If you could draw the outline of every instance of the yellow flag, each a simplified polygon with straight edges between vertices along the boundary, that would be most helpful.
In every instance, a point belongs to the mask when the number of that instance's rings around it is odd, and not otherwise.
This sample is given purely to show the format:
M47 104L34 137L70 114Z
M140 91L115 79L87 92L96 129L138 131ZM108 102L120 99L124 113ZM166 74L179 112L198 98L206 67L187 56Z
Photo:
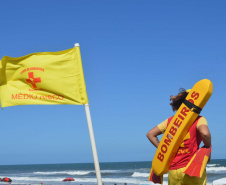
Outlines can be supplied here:
M83 71L80 50L79 46L74 48L57 52L47 52L33 53L22 57L14 58L5 56L1 59L0 66L0 91L1 107L20 105L45 104L47 105L54 104L73 104L80 105L88 103L88 99L86 89Z

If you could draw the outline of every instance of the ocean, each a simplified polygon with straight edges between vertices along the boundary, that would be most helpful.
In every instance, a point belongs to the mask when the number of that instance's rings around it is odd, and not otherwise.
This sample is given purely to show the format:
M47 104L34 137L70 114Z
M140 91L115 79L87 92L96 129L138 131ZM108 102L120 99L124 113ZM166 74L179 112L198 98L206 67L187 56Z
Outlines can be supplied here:
M24 165L0 165L0 178L8 177L12 179L12 184L29 185L40 185L41 181L45 185L96 185L97 183L94 167L94 163L76 163L72 164L46 164ZM100 163L101 174L104 185L125 185L125 183L128 185L149 184L148 179L151 166L151 160L146 162L120 162L104 163ZM220 160L212 159L210 163L207 166L207 177L208 185L213 184L213 181L223 178L226 178L226 159ZM62 180L66 178L71 177L76 180L72 182L62 182ZM168 184L167 181L167 173L164 176L164 184ZM0 182L0 184L5 184L4 182ZM226 181L223 183L226 184Z

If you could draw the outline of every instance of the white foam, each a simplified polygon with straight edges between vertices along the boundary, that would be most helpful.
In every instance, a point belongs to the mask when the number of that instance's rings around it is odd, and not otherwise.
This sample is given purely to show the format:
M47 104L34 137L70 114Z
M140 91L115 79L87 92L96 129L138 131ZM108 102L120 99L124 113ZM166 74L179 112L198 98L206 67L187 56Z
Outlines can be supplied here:
M139 184L141 185L156 185L152 182L148 181L144 181ZM163 185L168 185L168 181L163 181ZM157 182L157 184L158 184L158 183Z
M213 185L225 185L226 183L226 178L221 178L223 179L218 179L214 181L213 180Z
M206 168L207 172L215 172L226 171L226 167L208 167Z
M133 177L149 177L150 173L146 173L134 172L132 176ZM168 174L164 174L163 177L167 178L168 176Z
M144 181L139 179L133 178L102 178L102 181L105 183L117 183L140 184L153 185L155 184L149 181ZM17 181L21 181L23 182L22 184L30 182L60 182L64 179L60 178L47 178L29 177L11 177L17 185L21 183ZM70 182L72 183L97 183L97 179L95 178L75 178L75 181ZM163 181L163 185L167 185L168 183L167 181ZM220 182L224 182L226 185L226 178L225 181L218 181ZM207 183L207 185L213 185L208 183ZM221 185L219 184L213 184L216 185Z
M166 178L167 176L168 178L168 173L166 174L165 174L162 176Z
M60 182L64 179L62 178L47 178L29 177L10 177L12 178L14 182L18 182L23 181L23 183L28 182ZM124 183L137 184L144 183L147 181L139 180L141 179L131 178L102 178L102 181L108 183ZM75 181L71 181L73 184L73 182L80 183L97 183L97 179L95 178L75 178ZM167 182L164 183L167 184Z
M45 178L31 177L9 177L14 180L12 181L51 181L58 182L63 180L63 178L51 178L47 177L49 178Z
M133 177L149 177L150 174L148 173L146 173L134 172L132 176Z
M121 170L101 170L101 173L121 173Z
M49 175L60 174L75 175L86 175L92 172L93 171L61 171L55 172L57 171L53 172L34 172L34 174Z
M219 165L220 164L207 164L207 167L211 167Z
M59 171L45 172L41 172L37 171L39 172L34 172L34 174L45 175L50 175L59 174L74 175L86 175L90 173L95 173L94 169L93 171ZM120 170L101 170L101 173L119 173L122 171Z
M123 183L136 184L145 183L148 181L144 181L139 179L123 178L103 178L103 182L114 183ZM167 182L164 184L168 184Z

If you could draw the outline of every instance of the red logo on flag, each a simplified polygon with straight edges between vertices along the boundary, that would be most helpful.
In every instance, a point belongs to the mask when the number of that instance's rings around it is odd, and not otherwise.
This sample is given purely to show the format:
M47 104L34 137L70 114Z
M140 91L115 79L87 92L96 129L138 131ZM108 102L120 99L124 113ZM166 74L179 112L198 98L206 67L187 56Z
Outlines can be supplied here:
M34 89L37 89L36 83L40 83L41 82L41 78L40 77L34 78L34 76L33 72L29 72L28 75L29 79L26 79L27 82L31 84Z

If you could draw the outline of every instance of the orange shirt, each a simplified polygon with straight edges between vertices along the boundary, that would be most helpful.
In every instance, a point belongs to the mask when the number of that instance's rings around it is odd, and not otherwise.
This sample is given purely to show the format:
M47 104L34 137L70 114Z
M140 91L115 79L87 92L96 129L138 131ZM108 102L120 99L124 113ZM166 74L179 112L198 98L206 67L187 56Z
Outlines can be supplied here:
M202 139L200 135L197 130L197 128L201 125L207 125L207 122L205 118L200 116L198 116L198 117L193 124L189 130L178 150L173 161L172 162L170 168L170 170L178 169L184 167L188 164L192 157L199 148L200 142L201 144ZM157 126L162 132L164 132L167 127L172 119L174 117L171 117L169 118Z
M167 127L168 119L165 120L161 123L158 125L157 126L160 130L163 134L164 133ZM206 118L205 117L201 117L198 121L197 125L197 129L200 125L208 125L207 122Z

